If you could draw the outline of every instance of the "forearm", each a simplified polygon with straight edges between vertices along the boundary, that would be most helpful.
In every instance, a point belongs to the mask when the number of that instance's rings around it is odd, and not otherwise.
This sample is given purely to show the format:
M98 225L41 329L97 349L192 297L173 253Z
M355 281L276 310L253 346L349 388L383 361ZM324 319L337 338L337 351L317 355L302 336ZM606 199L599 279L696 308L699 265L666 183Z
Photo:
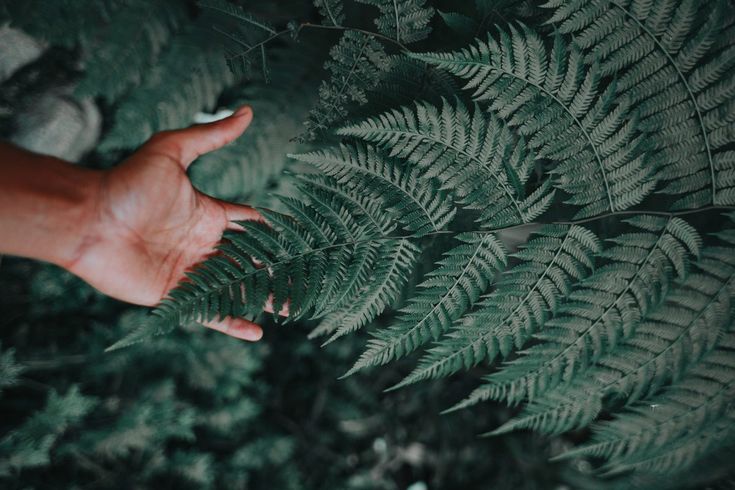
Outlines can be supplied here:
M93 222L100 185L101 173L79 167L55 158L32 153L0 141L0 253L21 256L43 260L68 268L76 261L85 241L91 234L89 228Z

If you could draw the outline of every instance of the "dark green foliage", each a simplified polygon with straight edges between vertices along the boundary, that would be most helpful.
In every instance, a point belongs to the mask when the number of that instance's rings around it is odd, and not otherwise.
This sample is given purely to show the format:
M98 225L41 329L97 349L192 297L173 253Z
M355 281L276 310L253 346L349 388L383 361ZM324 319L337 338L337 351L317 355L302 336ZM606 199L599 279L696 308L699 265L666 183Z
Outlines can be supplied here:
M442 260L438 262L438 268L427 274L427 278L420 286L421 290L401 311L401 315L389 329L378 331L375 339L371 340L368 349L360 358L350 372L369 366L384 364L390 361L404 356L413 351L432 338L436 339L449 328L452 322L461 316L474 304L496 274L506 263L506 253L502 245L492 233L467 233L456 236L460 244L447 252Z
M679 196L675 208L693 208L710 204L731 205L735 203L732 170L731 132L726 128L734 123L731 106L735 65L732 44L734 21L732 6L724 1L703 2L680 0L660 3L640 1L624 2L601 0L590 0L567 5L553 0L545 6L556 9L550 19L564 34L574 34L575 43L583 49L586 62L596 60L603 74L617 76L616 92L638 108L639 128L650 142L652 149L651 156L662 169L661 177L667 184L662 191Z
M352 104L362 105L367 102L366 91L376 87L388 65L387 56L382 45L369 35L353 31L347 31L342 36L339 42L330 49L330 59L324 66L331 76L319 86L319 102L312 110L306 125L306 139L313 139L337 122L342 120L348 115L348 107Z
M326 25L339 26L342 24L345 19L344 12L344 6L342 0L315 0L314 3L323 18Z
M471 113L458 101L454 108L445 100L440 111L430 104L418 103L415 110L406 108L388 113L360 124L339 129L336 133L346 136L356 136L385 148L391 157L399 157L422 169L427 175L436 177L444 188L453 190L459 201L469 209L480 210L479 220L483 226L491 228L531 222L546 210L554 195L547 183L526 198L525 191L526 183L535 164L533 154L524 153L524 141L518 138L496 118L485 116L476 105Z
M377 87L382 78L386 77L391 67L384 47L379 41L378 37L362 31L348 29L330 51L330 60L325 63L325 68L329 73L329 78L323 81L319 88L319 102L312 111L306 125L305 139L312 140L346 118L351 107L367 104L367 93ZM381 14L375 21L382 38L393 40L400 46L426 38L430 32L429 24L434 13L432 7L425 7L426 0L359 0L359 2L377 6ZM315 3L322 14L327 25L340 26L344 20L341 1L320 0Z
M474 366L485 360L491 361L500 355L505 357L515 349L521 349L534 333L544 325L550 314L555 314L560 304L570 293L572 283L586 277L593 264L593 255L599 252L601 247L599 241L593 233L579 226L560 226L548 225L535 232L534 237L520 251L513 255L519 262L496 281L494 290L479 302L475 311L454 324L448 334L422 358L417 367L401 384L406 384L429 378L445 377L460 370Z
M0 442L0 451L5 457L0 460L0 477L5 477L24 469L47 465L51 448L57 440L69 427L79 423L83 417L91 411L96 403L94 398L85 396L80 393L77 387L71 387L66 394L60 395L54 391L50 392L49 397L43 409L35 413L22 424L3 438Z
M376 204L386 209L393 226L383 226L375 215L367 221L382 235L427 247L428 239L449 234L462 243L444 247L444 254L386 327L375 331L367 349L348 373L402 358L430 341L435 343L398 387L429 378L440 378L500 357L511 358L455 409L492 398L526 406L520 414L492 433L501 434L520 427L555 434L589 426L605 411L617 411L642 404L675 387L728 342L720 334L731 324L731 231L717 234L724 244L702 248L700 234L716 228L723 218L710 218L707 225L663 210L730 204L732 137L720 131L717 145L711 144L707 128L722 127L731 112L730 65L723 60L732 44L731 35L715 41L712 32L728 32L731 12L716 4L701 14L693 2L670 2L655 9L651 2L614 5L608 15L603 1L546 4L547 11L530 8L521 17L530 23L555 8L551 23L561 23L556 32L513 22L492 30L485 40L451 53L407 54L464 80L473 103L469 105L458 92L450 103L445 94L343 125L334 132L345 139L338 145L295 156L325 175L304 178L319 187L320 215L304 211L314 206L314 190L300 190L306 202L290 202L289 217L266 213L273 233L253 229L238 247L270 270L256 270L272 286L253 285L260 303L271 291L277 305L291 299L295 319L307 313L303 298L316 294L291 285L320 284L320 302L307 304L309 314L323 318L313 335L331 334L329 342L364 325L391 302L381 300L366 319L355 322L350 311L365 312L365 303L344 300L355 295L385 294L365 271L395 263L369 245L341 248L326 266L310 269L293 258L314 248L313 237L323 235L322 242L334 247L335 223L372 215ZM641 486L678 463L684 469L732 442L726 410L716 415L706 434L655 439L649 451L609 462L610 473L630 475L629 484ZM163 304L166 309L194 317L232 311L211 306L222 299L216 289L217 259L209 260ZM508 229L534 223L548 213L547 223L506 265L506 253L500 243ZM341 66L355 66L363 45L342 45ZM200 306L181 293L193 287L216 295ZM378 34L391 37L388 25L390 2L375 2L382 12ZM637 23L624 42L614 27L633 19ZM326 129L347 115L347 103L339 103L339 117L330 118L319 129ZM726 369L714 379L727 385L733 380ZM697 92L685 75L691 70L699 79ZM367 77L371 87L378 86L377 70ZM283 257L290 265L284 270L272 257ZM701 127L685 122L694 113ZM358 92L358 103L367 103L366 92ZM343 242L354 243L358 228ZM677 194L674 204L660 195ZM411 261L401 271L407 281ZM349 86L349 70L340 88Z
M479 388L468 400L472 403L485 398L505 399L512 403L517 403L525 398L532 400L563 383L569 383L579 374L598 362L600 357L616 348L622 340L631 336L653 305L658 304L668 291L671 276L682 277L686 274L688 258L699 254L699 237L694 229L682 220L642 216L627 220L637 230L610 239L611 245L600 254L608 262L574 288L554 316L536 336L542 343L525 351L523 356L489 378L490 386Z
M185 13L180 2L165 0L151 4L133 4L115 13L108 24L102 26L91 36L88 56L84 76L76 88L76 93L79 97L98 96L113 100L120 96L131 86L140 82L145 71L149 70L170 39L172 33L184 19Z
M200 27L194 26L172 39L170 48L164 52L149 76L144 80L142 85L118 103L112 128L106 134L100 144L100 150L132 149L141 144L156 131L178 128L187 126L198 111L214 109L218 97L224 89L234 83L235 79L228 69L221 51L215 45L204 50L200 45L203 35Z
M6 451L31 454L6 469L56 467L50 454L68 462L97 461L116 475L131 465L138 472L125 483L237 488L405 488L415 481L387 476L392 459L414 468L407 433L426 435L418 460L431 462L437 473L422 479L432 488L511 488L556 486L556 477L535 479L535 468L555 476L559 467L572 488L697 488L732 477L728 459L735 447L734 233L735 10L723 0L608 0L493 2L482 0L464 3L414 0L315 1L310 15L300 11L283 21L266 6L206 0L198 21L164 23L182 27L166 42L159 15L150 15L140 33L157 32L140 51L111 46L109 51L137 58L115 83L87 82L95 95L117 100L103 148L134 148L155 130L189 124L194 114L258 99L253 133L193 165L194 182L209 194L261 204L265 222L243 222L244 232L227 231L216 253L191 271L151 315L131 314L94 344L94 359L108 343L139 345L109 354L96 370L98 380L75 393L101 399L90 414L109 421L103 428L80 416L67 422L70 428L90 423L81 433L44 428L49 438L7 438ZM242 352L224 339L173 330L178 326L228 315L294 324L267 339L277 358L248 351L253 365L240 366ZM99 316L112 307L68 278L54 282L42 271L32 289L44 315L78 314L80 307ZM19 334L0 351L0 384L8 394L23 389L29 361ZM119 405L102 385L152 356L153 348L163 362L143 369L140 394L122 393ZM551 451L535 449L565 466L538 464L518 428L551 436ZM304 47L319 35L332 43L324 73L311 78L316 57ZM315 345L278 338L299 335L302 326L327 339L326 362L316 361ZM132 0L99 29L114 32L135 11ZM499 436L473 445L462 427ZM94 76L105 51L89 56L87 77ZM12 425L20 435L36 419L16 416ZM303 120L308 147L292 139ZM261 315L264 305L278 313L287 304L289 316ZM435 419L438 410L459 399L451 414ZM254 62L274 84L263 89ZM509 409L488 402L469 410L456 410L488 400L507 402ZM86 46L87 33L63 42ZM352 375L333 388L332 379L346 371ZM263 186L277 187L277 195L264 197ZM378 398L375 390L404 388ZM141 75L141 88L126 90ZM66 381L58 393L74 393ZM481 375L482 384L466 395Z
M432 231L440 231L451 220L455 212L449 193L441 189L437 180L415 168L383 154L373 147L360 144L354 144L312 153L294 156L297 160L311 164L340 183L347 186L357 193L366 194L377 200L381 200L403 227L419 235Z
M600 83L601 73L598 65L585 66L580 52L573 44L570 48L560 36L555 36L552 51L548 54L541 38L524 26L517 28L510 26L508 31L500 30L497 40L493 37L456 53L416 55L420 59L447 70L467 81L465 88L473 90L473 99L489 102L488 109L504 119L528 140L528 146L542 158L550 159L557 164L553 171L553 184L572 196L566 202L583 207L574 216L578 218L627 209L641 202L654 188L656 181L654 176L655 166L648 163L640 150L640 140L635 137L637 121L635 115L631 116L629 102L615 100L615 81L602 90Z

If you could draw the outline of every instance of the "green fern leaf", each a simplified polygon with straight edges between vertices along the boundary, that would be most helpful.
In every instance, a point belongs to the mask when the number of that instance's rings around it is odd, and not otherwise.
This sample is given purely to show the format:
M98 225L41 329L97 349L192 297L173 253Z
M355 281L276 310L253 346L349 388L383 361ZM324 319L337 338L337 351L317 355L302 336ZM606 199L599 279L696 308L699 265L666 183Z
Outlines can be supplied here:
M320 174L305 173L297 175L298 179L303 182L302 186L313 191L318 190L329 193L339 198L345 206L349 207L354 217L364 226L372 228L373 232L379 234L387 236L397 227L397 223L392 219L390 215L385 213L380 202L372 199L364 194L358 192L346 185L340 183L332 177Z
M526 407L520 416L503 425L493 433L502 433L521 428L530 428L543 432L558 433L586 426L596 418L603 406L604 400L613 400L618 403L630 404L647 397L669 382L676 382L714 348L723 332L729 327L735 295L735 258L718 247L703 251L703 258L694 265L700 272L691 274L668 295L665 303L654 310L636 330L635 334L614 351L601 359L596 366L579 377L570 386L550 392Z
M598 423L594 428L592 442L564 453L561 458L569 458L587 456L607 459L609 468L616 466L616 462L633 461L646 453L650 454L689 433L697 433L721 416L731 402L735 383L735 370L733 350L733 332L724 335L717 349L710 354L685 377L649 400L633 405L615 419Z
M523 356L488 378L489 383L479 388L456 408L468 406L489 398L505 399L510 403L517 403L527 397L530 401L561 384L567 384L617 346L622 340L630 337L649 310L660 302L668 289L672 273L679 277L684 277L689 255L698 256L700 239L696 231L681 219L656 217L648 215L625 220L631 225L644 231L624 234L610 240L614 245L603 252L602 256L610 261L575 288L553 319L547 322L544 331L536 335L542 343L525 351Z
M732 175L735 165L727 155L734 138L720 130L725 126L720 107L733 101L733 84L732 11L725 1L699 2L692 0L635 2L603 0L589 0L561 5L550 3L547 7L556 9L549 22L557 24L561 32L574 35L575 43L584 49L588 61L599 60L603 75L616 75L618 83L617 91L638 108L640 117L639 129L645 133L652 151L652 158L661 165L660 175L666 183L662 192L679 196L676 207L693 208L708 205L732 205L735 192Z
M399 386L430 378L444 377L463 369L468 369L484 361L492 362L499 355L506 357L516 349L520 349L558 308L560 303L570 293L573 282L582 280L593 266L593 256L600 251L601 247L595 235L584 228L575 226L547 225L535 232L535 238L531 239L522 250L512 256L522 261L508 270L495 284L495 289L477 304L476 310L455 322L447 336L443 338L420 360L416 369L401 382Z
M338 130L336 134L358 137L386 149L390 156L406 159L440 180L444 188L452 190L466 207L481 210L480 222L489 229L531 222L547 209L554 196L545 185L538 193L525 198L525 185L535 164L533 155L523 151L526 142L513 136L512 132L496 118L484 115L476 105L471 113L459 100L452 106L445 99L440 110L427 103L417 103L415 110L405 107Z
M629 115L629 103L615 99L614 83L601 92L598 87L601 75L597 65L584 66L580 51L575 47L568 48L559 36L555 37L552 52L548 56L541 38L524 26L519 30L511 26L510 33L500 30L497 39L490 37L458 52L414 55L419 59L443 69L467 81L466 88L474 90L473 99L480 101L489 101L489 110L497 114L528 139L528 143L538 156L558 162L553 171L556 186L571 195L568 202L581 207L575 217L579 218L627 209L641 202L654 189L656 182L653 166L648 164L636 136L636 120Z
M342 309L326 316L310 334L311 338L323 335L332 335L325 343L329 343L345 335L353 332L367 325L392 304L402 291L419 255L420 249L408 240L402 239L385 242L379 253L383 259L378 263L372 276L362 289L358 291Z
M489 233L469 233L458 235L457 239L463 243L449 250L439 263L440 267L432 271L427 279L420 285L422 289L418 295L410 300L408 305L401 310L402 314L390 328L383 330L378 330L366 351L347 374L351 374L362 368L386 363L406 355L431 339L436 339L447 330L451 323L469 309L487 287L492 278L506 263L506 254L504 248L494 235Z
M314 0L314 4L323 18L325 25L339 26L345 21L344 8L342 0Z
M279 35L274 26L265 20L254 16L237 5L225 0L199 0L198 4L204 11L203 22L212 22L213 30L220 35L227 63L234 74L239 78L248 77L252 74L252 66L254 61L260 64L264 80L269 81L270 71L266 49L267 43Z
M437 183L423 175L415 168L404 165L395 159L385 157L373 147L359 144L354 144L298 155L291 155L295 159L313 165L321 171L358 192L369 193L376 199L382 200L395 217L409 230L419 235L432 231L439 231L451 221L456 211L448 193L440 189Z

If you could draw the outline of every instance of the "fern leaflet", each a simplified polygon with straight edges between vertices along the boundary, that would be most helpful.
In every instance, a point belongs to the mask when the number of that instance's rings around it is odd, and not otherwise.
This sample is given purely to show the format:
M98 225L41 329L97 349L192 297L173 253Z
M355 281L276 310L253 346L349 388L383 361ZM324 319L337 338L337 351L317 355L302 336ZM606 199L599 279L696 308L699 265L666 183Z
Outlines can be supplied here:
M528 144L538 155L558 163L553 172L556 186L570 194L569 203L582 206L575 216L579 218L627 209L641 202L655 188L656 180L653 167L648 165L640 147L640 140L635 136L636 120L630 117L628 102L616 101L614 83L600 93L599 86L601 74L598 65L585 66L578 48L567 47L560 36L555 37L553 50L549 56L540 37L524 26L519 30L511 26L510 33L499 30L499 41L491 37L459 52L414 55L419 59L446 70L467 81L466 88L474 89L473 98L480 101L490 100L489 110L495 112L528 139Z
M337 134L358 137L385 148L391 156L408 160L441 181L444 188L451 189L468 208L481 210L480 221L485 227L494 228L531 222L547 209L553 198L548 182L525 199L525 185L534 166L534 155L523 152L525 142L514 137L511 131L496 118L485 116L476 105L471 113L459 100L452 106L444 99L441 110L428 103L417 103L415 110L404 108L392 111L361 123L339 129Z
M429 276L421 285L421 292L416 296L401 310L402 314L393 326L387 329L377 331L367 350L348 373L348 375L362 368L386 363L394 359L405 356L432 338L436 339L477 300L492 278L506 263L506 252L493 233L468 233L458 235L456 239L463 243L449 250L438 264L440 267L432 271Z
M527 397L530 401L562 383L568 383L618 345L621 339L629 338L650 308L660 302L668 288L672 272L681 277L685 275L689 255L698 256L700 239L695 230L681 219L640 216L626 221L641 231L623 234L611 240L615 244L601 254L610 261L577 286L537 338L543 342L525 351L523 356L488 378L488 384L479 388L456 408L468 406L488 398L505 399L510 403L517 403Z
M547 225L535 232L535 238L531 239L522 250L512 256L522 261L508 270L494 285L494 290L479 302L475 311L463 317L452 326L447 336L443 338L422 358L414 371L401 382L399 386L425 379L447 376L462 369L468 369L485 360L492 362L498 355L507 356L515 349L520 349L558 308L561 301L569 294L573 283L586 277L593 264L593 256L600 251L601 247L596 236L584 228L576 226Z

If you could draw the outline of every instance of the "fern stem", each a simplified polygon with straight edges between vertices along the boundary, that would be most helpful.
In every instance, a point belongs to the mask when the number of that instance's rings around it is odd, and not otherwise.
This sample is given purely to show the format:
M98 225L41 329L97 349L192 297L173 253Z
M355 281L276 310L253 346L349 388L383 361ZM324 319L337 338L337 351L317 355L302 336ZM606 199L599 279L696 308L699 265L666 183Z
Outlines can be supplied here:
M712 204L716 206L716 181L715 168L708 136L706 130L700 108L698 104L691 88L685 76L679 68L670 54L651 31L633 14L624 7L613 0L607 0L613 5L621 10L624 14L632 19L641 30L651 37L654 43L663 53L681 80L685 87L694 107L702 134L707 154L710 170L712 194Z
M330 3L326 0L323 4L331 21L334 26L338 26L340 25L337 21L335 16L334 15L330 6Z
M410 50L407 46L398 40L382 34L367 30L353 27L338 25L326 25L316 24L309 22L302 22L297 29L297 32L304 28L327 29L331 30L352 31L361 33L390 43L401 49L402 51L409 52Z
M609 212L592 217L575 220L522 223L504 227L481 230L444 230L426 233L421 237L450 234L457 234L469 232L476 233L495 233L507 231L525 227L536 227L546 225L580 225L605 219L615 217L650 215L665 217L676 217L717 210L726 211L735 211L735 206L721 206L713 205L700 208L674 212L657 211L649 210L632 210ZM413 238L413 236L404 236L396 238Z
M400 41L400 24L401 26L399 14L398 2L397 0L393 0L394 11L396 26L396 39L399 43Z
M222 13L226 15L234 17L239 20L250 24L254 26L264 30L274 35L279 34L274 29L269 26L257 21L257 20L246 15L239 15L235 12L230 10L224 9L215 4L206 4L206 8Z

